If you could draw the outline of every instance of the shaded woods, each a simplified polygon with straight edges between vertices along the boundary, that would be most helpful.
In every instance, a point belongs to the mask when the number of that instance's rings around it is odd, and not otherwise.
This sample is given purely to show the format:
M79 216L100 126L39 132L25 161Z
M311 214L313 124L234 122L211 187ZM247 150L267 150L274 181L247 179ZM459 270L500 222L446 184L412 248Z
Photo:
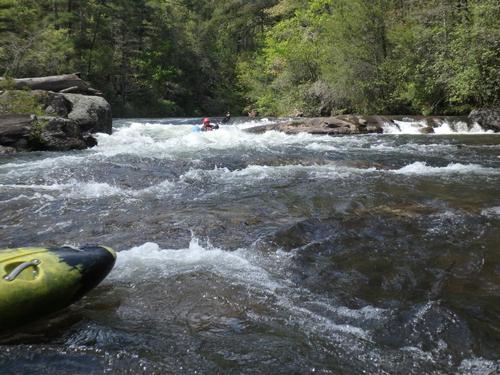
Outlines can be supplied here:
M438 114L463 114L476 107L498 107L500 100L500 6L497 0L309 0L261 0L255 1L222 0L0 0L0 76L25 77L78 72L111 101L116 116L159 116L220 114L227 110L242 113L253 110L265 115L288 115L301 113L312 116L347 113Z

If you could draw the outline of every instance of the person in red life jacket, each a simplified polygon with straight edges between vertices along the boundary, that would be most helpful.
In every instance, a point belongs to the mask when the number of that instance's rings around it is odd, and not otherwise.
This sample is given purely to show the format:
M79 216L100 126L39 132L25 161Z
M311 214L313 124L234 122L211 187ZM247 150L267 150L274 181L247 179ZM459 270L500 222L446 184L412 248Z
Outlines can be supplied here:
M218 125L212 125L209 118L204 118L203 120L203 124L201 128L201 131L210 131L218 129Z
M203 120L203 124L201 128L202 131L212 131L214 127L211 125L210 120L209 118L204 118Z

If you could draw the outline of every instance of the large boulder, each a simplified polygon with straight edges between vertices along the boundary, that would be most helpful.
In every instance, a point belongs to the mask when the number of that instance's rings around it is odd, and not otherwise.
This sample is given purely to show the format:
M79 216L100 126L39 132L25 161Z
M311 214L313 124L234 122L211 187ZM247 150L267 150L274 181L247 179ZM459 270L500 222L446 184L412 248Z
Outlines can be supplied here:
M97 141L89 134L99 132L111 134L112 128L112 118L110 104L102 97L77 94L61 93L39 90L28 91L20 90L7 90L0 93L0 146L10 147L22 151L39 150L62 151L73 149L82 149L95 146ZM3 155L8 151L2 150Z
M104 133L111 134L112 130L112 116L110 104L103 98L98 96L90 96L78 94L61 94L71 103L72 109L68 116L69 119L74 121L80 128L83 133Z
M87 144L78 125L74 121L67 119L58 117L46 118L38 119L39 128L36 133L37 139L32 138L32 142L37 141L39 142L39 147L44 150L55 151L65 151L73 149L83 149L87 148Z
M27 91L21 90L7 90L0 93L0 113L3 114L33 115L42 116L42 115L55 116L66 118L72 109L72 103L63 96L63 94L40 90Z
M24 150L29 148L29 142L31 133L34 126L35 118L34 116L24 115L10 115L0 114L0 146L3 146L11 148Z
M476 109L471 112L469 116L469 121L478 124L483 128L487 130L492 130L496 132L500 132L500 109Z
M72 109L72 105L70 101L65 98L62 94L47 91L37 90L30 92L36 99L43 110L47 116L56 116L66 118Z
M267 125L246 129L246 131L253 133L262 133L271 130L279 131L289 134L305 133L327 135L345 135L358 134L379 133L383 133L383 126L385 122L391 122L392 120L378 116L366 116L345 115L340 116L313 118L306 118L280 123Z
M65 151L73 149L84 149L95 145L95 141L92 137L84 135L76 123L71 120L59 117L41 117L22 115L0 115L0 147L2 147L2 154L11 153L12 149L22 151L40 150L57 151Z

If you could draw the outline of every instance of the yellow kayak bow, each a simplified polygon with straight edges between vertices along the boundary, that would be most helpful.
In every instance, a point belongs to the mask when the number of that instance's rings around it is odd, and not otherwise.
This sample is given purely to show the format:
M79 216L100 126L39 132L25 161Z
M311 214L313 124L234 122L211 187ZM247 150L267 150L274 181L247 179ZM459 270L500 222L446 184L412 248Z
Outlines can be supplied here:
M22 324L27 323L63 308L73 303L99 284L109 273L113 267L116 259L116 253L110 248L99 246L85 246L78 248L65 246L58 248L23 248L0 250L0 331L8 330Z

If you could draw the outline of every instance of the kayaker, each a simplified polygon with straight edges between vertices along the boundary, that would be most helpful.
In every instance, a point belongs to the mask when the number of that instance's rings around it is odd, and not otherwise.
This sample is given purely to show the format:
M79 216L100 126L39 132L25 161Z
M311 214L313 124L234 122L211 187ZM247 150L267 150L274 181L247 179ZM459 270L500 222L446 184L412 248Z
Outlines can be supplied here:
M210 131L219 129L219 125L217 124L211 124L211 122L209 118L204 118L203 120L203 124L201 128L201 131Z
M201 128L201 131L210 131L214 130L214 126L211 123L209 118L204 118L203 120L203 124Z
M229 122L231 119L231 115L229 111L228 111L222 121L223 125L224 124L230 123Z

